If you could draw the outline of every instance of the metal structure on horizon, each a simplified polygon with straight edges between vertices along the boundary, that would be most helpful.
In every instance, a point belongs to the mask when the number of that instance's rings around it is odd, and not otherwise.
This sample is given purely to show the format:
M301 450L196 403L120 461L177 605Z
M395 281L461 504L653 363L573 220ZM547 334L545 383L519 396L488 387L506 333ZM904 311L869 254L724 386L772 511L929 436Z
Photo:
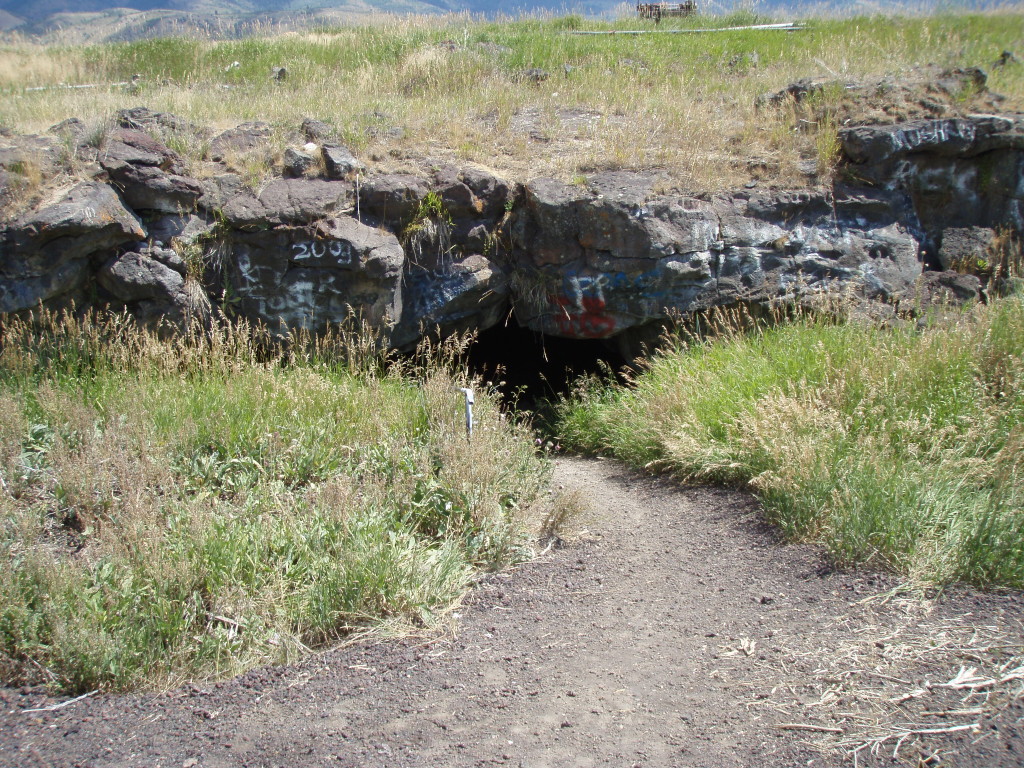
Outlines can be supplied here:
M697 4L695 0L684 0L684 2L674 3L663 2L657 3L641 3L637 5L637 11L639 18L652 19L657 23L664 17L682 17L697 14Z

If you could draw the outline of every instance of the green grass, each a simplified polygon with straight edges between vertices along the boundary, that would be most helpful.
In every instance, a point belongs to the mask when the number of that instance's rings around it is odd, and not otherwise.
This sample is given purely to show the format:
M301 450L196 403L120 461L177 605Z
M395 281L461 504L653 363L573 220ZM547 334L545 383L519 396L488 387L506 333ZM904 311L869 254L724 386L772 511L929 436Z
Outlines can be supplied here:
M431 625L465 592L477 572L530 556L527 515L548 472L524 429L500 417L494 395L479 391L474 441L465 438L451 344L422 367L389 368L371 358L318 353L294 345L285 356L255 346L247 329L230 329L191 343L158 341L116 318L102 323L65 320L40 332L9 320L0 368L0 670L6 682L38 681L66 691L152 687L235 673L257 664L286 661L366 627Z
M655 357L630 388L591 381L557 405L561 442L585 451L613 454L637 466L669 472L687 480L749 487L761 497L768 518L791 539L821 541L841 564L866 564L895 570L920 583L966 582L1024 587L1024 302L1017 296L966 313L955 325L916 330L887 330L805 317L748 333L735 332L717 340L682 344Z

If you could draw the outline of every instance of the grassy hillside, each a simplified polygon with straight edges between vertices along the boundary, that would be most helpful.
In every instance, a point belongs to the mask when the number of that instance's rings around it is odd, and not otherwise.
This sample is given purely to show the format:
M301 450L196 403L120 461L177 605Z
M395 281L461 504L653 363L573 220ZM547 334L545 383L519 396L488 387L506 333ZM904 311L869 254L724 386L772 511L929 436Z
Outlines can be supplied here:
M688 480L746 486L761 496L768 518L790 538L822 542L841 564L864 564L892 569L919 583L968 582L1024 588L1024 299L1019 296L976 307L952 325L894 331L807 317L748 332L735 331L748 321L739 315L711 318L725 336L713 341L680 338L674 347L652 359L631 388L592 381L559 405L561 441L580 450L615 455L637 466L669 472Z
M855 82L886 76L925 77L942 68L980 66L990 70L990 88L1006 95L1005 109L1024 108L1024 64L990 69L1004 49L1024 54L1024 15L1001 11L987 14L810 21L802 32L753 31L687 35L663 34L668 28L756 21L750 14L664 22L654 34L639 36L576 36L573 31L637 28L636 19L609 24L573 17L482 23L460 17L387 19L373 25L227 42L169 39L86 47L41 47L18 43L0 47L0 119L14 131L40 131L72 115L95 121L109 118L117 109L141 105L181 115L198 124L224 128L248 120L264 119L281 127L280 148L304 115L330 122L357 152L392 164L423 157L483 162L520 178L553 174L569 179L601 169L664 167L676 185L695 190L730 187L756 177L778 183L805 184L807 165L829 157L829 146L787 106L757 108L756 98L809 75ZM269 77L273 66L286 66L288 79L278 84ZM823 95L827 122L828 102L842 99L842 87ZM74 90L57 87L61 83L101 86ZM136 74L142 79L132 86L107 84L128 82ZM546 80L531 75L531 68L545 71Z

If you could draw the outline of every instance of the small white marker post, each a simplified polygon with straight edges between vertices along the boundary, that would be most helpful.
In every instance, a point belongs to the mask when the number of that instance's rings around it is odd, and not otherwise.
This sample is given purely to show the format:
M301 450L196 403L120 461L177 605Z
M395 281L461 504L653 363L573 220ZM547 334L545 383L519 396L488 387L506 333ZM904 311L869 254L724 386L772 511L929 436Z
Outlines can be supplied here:
M459 388L465 398L465 412L466 424L467 440L471 440L473 431L473 422L472 407L474 403L474 396L472 388Z

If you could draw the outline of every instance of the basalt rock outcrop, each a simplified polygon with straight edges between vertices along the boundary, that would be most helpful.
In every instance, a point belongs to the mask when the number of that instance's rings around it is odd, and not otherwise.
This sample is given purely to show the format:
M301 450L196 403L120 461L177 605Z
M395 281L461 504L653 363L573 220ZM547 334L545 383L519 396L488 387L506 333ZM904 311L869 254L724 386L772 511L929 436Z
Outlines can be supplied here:
M95 259L109 257L123 247L143 239L146 234L141 222L126 206L112 187L100 182L84 182L76 185L55 199L25 214L6 225L0 235L0 312L7 313L30 309L44 302L52 306L64 306L77 299L81 305L85 289L94 273Z
M740 304L757 304L846 288L873 299L892 300L909 291L921 273L917 239L902 220L912 215L901 196L873 190L837 190L832 193L738 194L707 199L651 195L649 178L618 172L597 177L585 189L545 179L529 183L513 235L519 297L514 306L520 323L545 333L571 337L604 338L664 319L667 307L689 312Z
M941 257L945 232L952 230L950 238L964 239L962 230L974 227L1021 232L1024 228L1024 117L1005 115L974 115L961 118L913 121L896 125L863 126L846 128L839 133L846 161L844 168L846 176L860 183L906 195L910 199L919 222L923 245L933 266L948 266L954 257Z
M124 308L149 325L208 322L220 312L264 323L277 334L300 328L319 331L358 315L381 329L395 347L410 347L426 332L485 328L509 318L541 333L571 338L641 339L669 317L721 306L796 301L838 290L887 307L934 297L960 301L979 297L980 283L941 271L979 256L995 238L1021 232L1024 200L1024 118L983 115L844 128L840 134L844 156L837 183L825 190L747 191L700 197L662 193L658 175L617 172L596 175L577 185L544 178L517 185L480 166L435 165L398 174L375 174L335 139L327 125L306 120L273 180L254 188L223 159L235 152L266 151L268 128L253 123L214 137L207 156L187 162L167 145L174 138L213 137L177 117L140 108L120 113L117 126L98 142L80 122L66 121L47 137L0 137L0 180L16 191L29 159L45 178L57 178L71 157L82 180L25 205L0 223L0 313L70 305Z

